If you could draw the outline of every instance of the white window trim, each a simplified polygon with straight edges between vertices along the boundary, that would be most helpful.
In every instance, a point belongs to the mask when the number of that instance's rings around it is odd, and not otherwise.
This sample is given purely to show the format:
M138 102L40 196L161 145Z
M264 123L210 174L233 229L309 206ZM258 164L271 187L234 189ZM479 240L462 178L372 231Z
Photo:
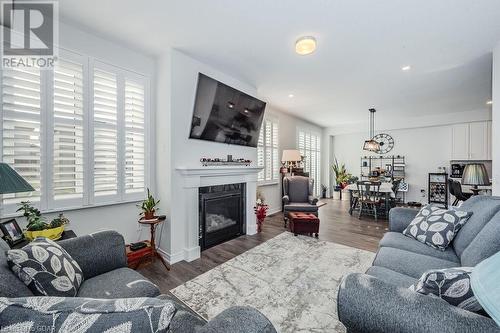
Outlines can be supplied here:
M112 65L92 57L60 47L59 54L61 58L82 64L83 74L83 129L84 141L83 145L84 163L83 204L81 199L66 199L54 200L53 195L52 171L53 161L53 115L47 111L53 109L53 71L43 71L41 78L41 122L40 126L41 160L40 172L41 184L41 192L40 201L32 204L43 213L48 213L82 209L137 202L143 200L146 188L151 188L152 174L151 155L153 151L151 134L152 129L151 118L151 78L147 75ZM124 153L118 159L118 178L118 195L112 197L99 197L95 201L93 190L93 169L94 165L93 136L93 114L92 110L93 98L93 70L94 66L111 71L118 74L118 95L123 94L124 89L120 89L120 85L124 85L124 78L144 84L144 141L145 149L144 156L145 170L144 193L140 192L126 194L123 185L125 160ZM124 98L118 96L118 130L123 135L118 134L118 149L124 150L124 125L120 127L120 123L124 123ZM22 214L16 211L19 205L11 204L4 205L0 199L0 217L18 217ZM0 112L0 138L3 138L3 112ZM0 96L2 96L2 75L0 75ZM3 147L0 143L0 161L3 155Z
M281 151L280 148L280 142L279 138L280 128L280 124L278 118L274 117L265 117L263 121L261 126L261 130L265 130L265 125L266 121L270 121L272 123L276 123L278 127L278 140L277 144L278 156L277 155L278 161L278 165L281 165L281 160L279 155ZM280 167L278 167L278 174L276 175L277 179L265 180L258 180L257 185L258 186L267 186L276 185L280 183L280 176L279 171ZM266 163L265 154L266 146L264 142L264 168L263 170L265 175L266 167ZM265 139L265 133L264 135L264 141ZM271 164L271 168L272 170L272 166Z

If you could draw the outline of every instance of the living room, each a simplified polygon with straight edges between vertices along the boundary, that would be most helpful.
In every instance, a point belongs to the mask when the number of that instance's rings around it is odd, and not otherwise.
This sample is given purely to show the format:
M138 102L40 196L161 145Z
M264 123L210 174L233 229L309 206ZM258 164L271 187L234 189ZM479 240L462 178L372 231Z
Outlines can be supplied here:
M48 1L2 1L2 40L0 180L1 253L0 258L0 332L62 331L93 332L372 332L500 332L499 270L500 222L500 4L492 0L475 3L464 1L382 1L328 2L182 1Z

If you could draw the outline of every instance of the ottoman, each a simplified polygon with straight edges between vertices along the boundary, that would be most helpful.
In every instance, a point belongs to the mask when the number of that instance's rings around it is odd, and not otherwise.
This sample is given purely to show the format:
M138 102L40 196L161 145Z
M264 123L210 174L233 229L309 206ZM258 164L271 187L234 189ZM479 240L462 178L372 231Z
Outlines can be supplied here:
M319 231L319 225L320 221L318 217L312 213L302 212L290 212L289 215L290 227L290 231L294 233L295 235L300 234L311 234L309 235L315 234L315 237L318 237Z

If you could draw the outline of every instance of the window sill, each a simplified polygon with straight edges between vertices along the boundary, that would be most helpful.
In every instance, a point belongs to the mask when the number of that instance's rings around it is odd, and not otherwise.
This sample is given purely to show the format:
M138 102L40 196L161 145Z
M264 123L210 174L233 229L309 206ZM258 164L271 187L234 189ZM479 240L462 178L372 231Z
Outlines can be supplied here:
M258 187L263 186L270 186L277 185L280 183L277 181L260 181L262 182L258 182L257 185Z

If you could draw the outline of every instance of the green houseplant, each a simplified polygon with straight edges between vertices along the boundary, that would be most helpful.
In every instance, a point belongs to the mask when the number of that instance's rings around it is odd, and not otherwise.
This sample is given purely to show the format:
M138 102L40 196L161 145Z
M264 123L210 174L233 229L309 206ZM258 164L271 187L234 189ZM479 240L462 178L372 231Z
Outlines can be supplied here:
M339 163L336 157L333 165L332 168L334 172L335 176L336 186L336 191L343 190L352 179L353 178L352 174L348 173L344 163L340 164Z
M160 200L156 200L152 194L150 192L149 187L147 190L147 197L142 203L140 206L141 212L139 215L141 215L146 219L153 219L155 214L155 211L158 209L157 206L159 204Z
M24 233L26 237L30 240L40 236L55 240L60 238L64 230L64 226L70 222L61 212L58 217L54 219L49 223L47 223L46 217L42 217L41 212L36 208L32 206L31 202L27 201L24 201L19 204L20 207L16 211L23 211L23 216L26 217L28 223L26 229Z

